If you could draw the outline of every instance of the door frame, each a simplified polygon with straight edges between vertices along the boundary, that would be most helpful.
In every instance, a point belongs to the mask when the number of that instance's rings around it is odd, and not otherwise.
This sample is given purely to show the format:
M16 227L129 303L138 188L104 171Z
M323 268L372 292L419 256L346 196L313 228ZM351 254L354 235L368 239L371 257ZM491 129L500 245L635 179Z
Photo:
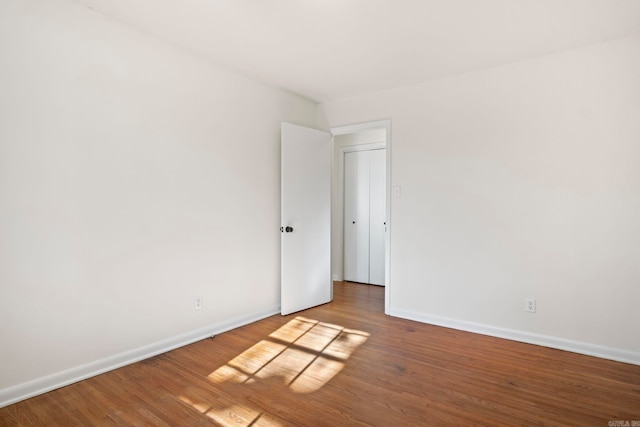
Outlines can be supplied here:
M344 260L344 250L343 252L344 239L344 153L351 151L369 150L379 148L386 148L386 213L387 231L385 241L385 314L389 314L390 308L390 291L391 287L390 272L390 246L392 226L391 213L391 150L392 146L391 133L391 119L380 120L341 126L331 127L330 131L333 137L340 135L352 134L367 130L380 129L385 129L385 143L371 143L340 147L338 150L338 168L337 172L338 178L337 187L338 193L337 204L339 236L334 236L341 240L340 249L341 253L340 255ZM343 271L341 275L338 279L343 279Z

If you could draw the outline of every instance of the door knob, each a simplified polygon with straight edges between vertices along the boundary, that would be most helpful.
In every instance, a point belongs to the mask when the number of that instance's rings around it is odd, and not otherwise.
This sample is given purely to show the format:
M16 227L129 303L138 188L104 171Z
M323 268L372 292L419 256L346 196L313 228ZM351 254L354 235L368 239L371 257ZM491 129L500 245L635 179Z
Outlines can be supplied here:
M294 229L292 227L288 226L285 229L286 232L288 233L293 232Z

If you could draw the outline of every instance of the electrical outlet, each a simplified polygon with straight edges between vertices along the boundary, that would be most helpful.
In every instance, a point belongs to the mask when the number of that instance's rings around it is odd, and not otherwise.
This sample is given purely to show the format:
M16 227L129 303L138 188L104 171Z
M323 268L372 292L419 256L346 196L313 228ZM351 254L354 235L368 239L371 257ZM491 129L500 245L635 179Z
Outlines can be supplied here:
M529 298L525 299L525 308L524 306L525 311L533 313L537 312L536 311L536 300L532 298Z
M194 302L194 309L196 310L200 310L202 307L203 303L202 298L201 296L196 296Z

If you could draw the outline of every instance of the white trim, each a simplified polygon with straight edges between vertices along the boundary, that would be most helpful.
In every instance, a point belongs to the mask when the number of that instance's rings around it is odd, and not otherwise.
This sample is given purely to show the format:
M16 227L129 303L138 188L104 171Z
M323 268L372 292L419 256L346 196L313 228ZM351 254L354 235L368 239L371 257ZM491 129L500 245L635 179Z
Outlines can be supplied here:
M8 387L0 390L0 408L34 396L42 394L103 373L134 363L201 340L254 322L280 313L280 306L253 313L248 315L240 316L170 338L148 345L114 355L82 365L23 383Z
M393 309L391 313L392 316L434 325L470 332L532 344L592 356L636 365L640 365L640 353L571 340L545 335L487 325L404 310Z
M386 144L383 140L382 142L378 142L366 143L354 145L350 145L338 147L339 152L342 154L348 152L367 151L381 149L386 149Z
M333 136L356 133L363 130L379 129L386 128L390 128L391 124L391 119L384 119L375 121L346 125L338 126L330 128L330 131Z
M391 270L390 265L392 220L391 209L391 189L392 177L391 172L392 148L391 119L380 120L362 123L332 127L330 131L333 136L355 133L365 130L380 129L384 128L386 132L385 142L386 146L386 205L387 233L385 241L385 314L390 315L391 285ZM338 186L339 196L339 204L342 199L342 187L340 181ZM342 165L342 178L343 180L344 165ZM343 215L341 208L340 215ZM342 156L342 162L344 161Z
M387 120L385 128L386 130L386 145L387 143L386 158L386 201L387 233L385 253L385 314L389 315L391 308L391 273L391 252L392 210L391 196L392 192L392 179L391 168L392 156L391 143L392 139L391 130L391 120Z

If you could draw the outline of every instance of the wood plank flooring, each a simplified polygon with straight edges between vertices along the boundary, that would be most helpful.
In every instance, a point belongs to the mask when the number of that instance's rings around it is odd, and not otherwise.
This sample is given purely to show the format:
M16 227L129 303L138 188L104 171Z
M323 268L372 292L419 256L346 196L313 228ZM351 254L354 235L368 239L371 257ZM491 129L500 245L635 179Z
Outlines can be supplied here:
M640 366L621 363L389 317L383 314L384 288L336 281L332 303L284 317L278 315L123 368L0 409L0 426L100 426L104 425L199 426L213 425L252 426L345 426L356 425L397 426L477 425L496 426L609 426L616 422L640 425Z

